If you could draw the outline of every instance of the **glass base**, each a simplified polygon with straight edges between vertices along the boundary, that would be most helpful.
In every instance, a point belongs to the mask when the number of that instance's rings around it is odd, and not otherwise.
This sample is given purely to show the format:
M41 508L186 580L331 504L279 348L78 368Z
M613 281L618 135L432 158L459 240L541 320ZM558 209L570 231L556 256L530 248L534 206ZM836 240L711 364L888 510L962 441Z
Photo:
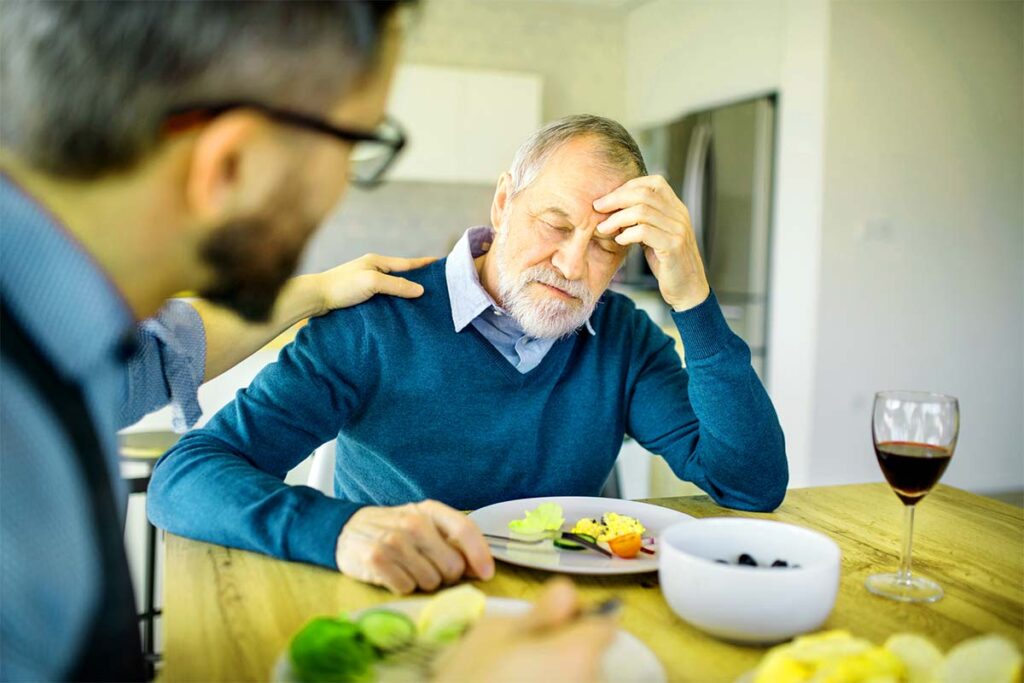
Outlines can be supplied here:
M886 573L869 576L865 582L865 586L871 593L894 600L913 603L926 603L938 601L945 593L939 584L926 578L912 574L905 578L897 573Z

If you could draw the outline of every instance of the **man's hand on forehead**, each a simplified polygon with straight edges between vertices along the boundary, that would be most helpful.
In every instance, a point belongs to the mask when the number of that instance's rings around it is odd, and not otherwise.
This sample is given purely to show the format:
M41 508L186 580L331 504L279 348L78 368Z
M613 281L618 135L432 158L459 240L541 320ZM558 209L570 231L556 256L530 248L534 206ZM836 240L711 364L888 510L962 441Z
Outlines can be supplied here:
M678 311L689 309L703 302L710 292L688 210L662 176L644 176L630 180L593 203L594 210L609 215L596 226L595 234L615 241L618 245L642 244L653 273L658 280L661 293L666 302Z

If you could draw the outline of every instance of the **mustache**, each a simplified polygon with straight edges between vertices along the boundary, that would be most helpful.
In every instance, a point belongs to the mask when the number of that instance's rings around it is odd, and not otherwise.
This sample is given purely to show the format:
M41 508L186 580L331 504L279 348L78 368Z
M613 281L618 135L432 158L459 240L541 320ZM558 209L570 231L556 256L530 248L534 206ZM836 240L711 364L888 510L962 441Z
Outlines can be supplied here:
M589 304L593 298L589 289L583 282L566 279L544 266L534 266L522 272L519 277L517 285L521 288L530 283L535 282L555 287L580 300L585 304Z

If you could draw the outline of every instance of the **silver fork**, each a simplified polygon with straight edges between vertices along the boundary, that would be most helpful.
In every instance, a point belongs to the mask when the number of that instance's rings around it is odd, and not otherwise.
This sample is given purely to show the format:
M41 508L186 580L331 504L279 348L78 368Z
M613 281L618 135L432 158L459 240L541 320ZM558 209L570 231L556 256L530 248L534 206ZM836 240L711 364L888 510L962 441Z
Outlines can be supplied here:
M610 558L614 557L611 553L600 546L577 535L570 532L562 532L556 536L545 537L537 540L522 540L490 534L482 534L486 539L497 540L513 543L517 543L525 545L534 545L558 538L569 540L581 545L588 549Z
M483 536L488 539L503 541L507 542L518 543L526 545L534 545L552 540L552 537L548 536L534 540L522 540L514 538L484 533Z

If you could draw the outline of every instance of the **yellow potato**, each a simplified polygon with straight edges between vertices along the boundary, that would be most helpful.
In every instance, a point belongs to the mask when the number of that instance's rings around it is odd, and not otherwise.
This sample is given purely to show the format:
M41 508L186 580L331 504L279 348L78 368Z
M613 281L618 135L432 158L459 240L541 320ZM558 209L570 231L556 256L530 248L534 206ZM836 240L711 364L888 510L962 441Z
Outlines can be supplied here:
M903 663L892 653L881 647L872 647L858 654L842 658L825 664L820 668L816 677L812 680L824 683L881 683L886 680L901 683L905 680L906 669Z
M787 650L781 650L777 652L773 651L766 655L754 674L753 683L802 683L808 680L813 671L810 667L798 663L789 656Z
M796 638L791 642L771 648L751 677L752 683L1020 683L1024 659L1014 643L1001 636L992 635L975 637L958 644L944 658L940 649L926 637L913 634L894 634L882 648L843 631L836 630Z
M974 637L960 643L951 649L942 665L938 670L935 679L939 683L1013 683L1020 680L1022 665L1022 656L1015 644L1002 636L987 635Z
M471 585L464 584L457 587L441 591L427 603L420 615L417 624L420 636L426 640L447 641L458 637L466 628L476 622L484 612L486 598L485 594Z
M854 637L846 631L830 631L822 633L799 637L793 641L791 655L796 661L808 664L819 664L825 662L834 661L859 654L874 647L869 641Z
M888 673L889 668L875 665L876 656L870 655L872 650L881 650L866 640L855 638L845 631L830 631L799 637L787 644L777 646L768 652L753 676L755 683L799 683L805 681L825 682L863 680L862 678L849 678L861 671L873 676Z
M903 633L891 636L884 645L885 649L896 655L906 665L907 675L907 683L930 683L934 680L935 672L942 665L944 658L940 649L928 639L922 636L914 634Z

